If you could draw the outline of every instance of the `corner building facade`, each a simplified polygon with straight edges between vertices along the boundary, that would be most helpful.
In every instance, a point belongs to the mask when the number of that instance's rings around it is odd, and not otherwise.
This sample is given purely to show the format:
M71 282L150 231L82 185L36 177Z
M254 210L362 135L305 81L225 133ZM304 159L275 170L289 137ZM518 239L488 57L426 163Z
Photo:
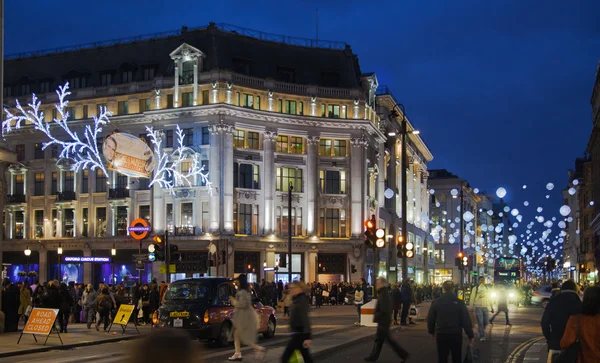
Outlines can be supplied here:
M128 235L127 226L136 218L148 219L155 234L169 232L169 243L178 245L181 257L171 278L190 277L209 272L227 277L249 272L252 279L287 280L287 268L292 268L293 277L311 281L353 281L365 275L363 223L369 214L368 198L382 199L382 183L367 181L378 176L368 174L377 165L380 147L385 141L376 110L377 75L361 73L357 57L346 44L320 42L321 48L313 46L308 40L285 38L287 43L261 40L212 23L206 27L181 31L143 40L139 37L91 48L67 49L56 53L10 57L6 62L5 93L9 107L17 97L24 105L33 91L41 99L48 123L58 116L51 106L58 100L54 90L68 80L71 90L69 106L71 128L81 130L103 106L113 113L103 137L116 130L144 137L147 125L163 131L163 147L170 150L177 145L176 124L184 131L183 143L200 155L213 187L212 195L201 181L176 187L174 195L156 185L150 188L147 179L132 178L110 171L108 176L97 170L70 171L55 148L40 149L46 136L26 126L5 136L18 161L10 165L6 174L7 201L4 210L3 263L11 263L6 274L16 279L19 271L36 271L41 281L60 277L81 282L124 282L136 280L140 272L145 282L151 278L166 279L157 262L147 263L144 271L137 272L132 262L140 246ZM62 263L59 270L59 246L65 256L110 256L112 248L116 249L112 264ZM293 256L280 255L287 252L288 223L292 224ZM291 219L288 210L288 185L293 185ZM217 253L208 255L208 245L215 244ZM272 271L286 257L287 267ZM143 253L152 239L146 239L141 246ZM24 257L26 247L32 250L31 257ZM181 169L191 166L183 161Z

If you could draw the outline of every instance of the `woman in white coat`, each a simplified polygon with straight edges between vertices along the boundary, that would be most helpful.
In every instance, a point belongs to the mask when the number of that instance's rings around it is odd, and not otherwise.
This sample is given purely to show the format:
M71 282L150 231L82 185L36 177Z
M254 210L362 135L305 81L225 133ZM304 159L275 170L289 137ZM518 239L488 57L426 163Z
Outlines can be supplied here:
M235 308L232 319L234 330L234 341L235 351L234 355L228 358L229 361L242 361L241 346L243 344L251 347L255 352L257 360L262 361L264 358L266 349L256 344L258 324L257 323L257 314L253 307L252 297L245 273L238 276L238 291L235 297L230 297L230 301Z

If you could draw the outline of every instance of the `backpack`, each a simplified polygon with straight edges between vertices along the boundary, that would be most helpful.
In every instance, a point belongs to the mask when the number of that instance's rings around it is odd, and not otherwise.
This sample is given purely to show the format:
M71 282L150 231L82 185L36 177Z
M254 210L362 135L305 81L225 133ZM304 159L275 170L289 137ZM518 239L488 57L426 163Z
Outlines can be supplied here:
M112 307L112 301L109 296L105 296L98 302L99 308L110 310Z

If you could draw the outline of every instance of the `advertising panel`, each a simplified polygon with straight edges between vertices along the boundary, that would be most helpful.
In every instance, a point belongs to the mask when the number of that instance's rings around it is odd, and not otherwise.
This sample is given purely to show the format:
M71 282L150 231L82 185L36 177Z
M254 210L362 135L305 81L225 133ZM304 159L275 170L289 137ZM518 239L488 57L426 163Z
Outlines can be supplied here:
M108 163L108 169L113 170L128 176L135 177L149 178L156 164L154 154L149 146L141 139L131 134L114 132L107 137L103 143L103 153Z

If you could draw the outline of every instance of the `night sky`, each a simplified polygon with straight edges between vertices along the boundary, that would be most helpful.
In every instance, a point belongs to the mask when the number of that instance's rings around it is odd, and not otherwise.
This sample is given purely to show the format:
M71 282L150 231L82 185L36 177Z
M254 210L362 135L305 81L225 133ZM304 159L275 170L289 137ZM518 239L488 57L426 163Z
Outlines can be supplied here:
M523 200L531 201L530 209L542 204L557 217L561 201L560 190L566 186L568 169L574 167L574 158L583 156L592 125L590 99L600 54L600 0L560 1L556 0L436 1L356 1L350 0L256 1L118 1L86 2L71 0L52 2L44 0L22 1L7 0L5 7L5 24L6 54L177 29L184 25L192 27L214 22L232 24L262 31L314 39L316 7L319 7L319 38L347 42L359 57L362 72L376 72L381 85L388 85L399 102L405 105L407 114L435 156L429 168L445 168L469 181L475 187L492 192L501 185L508 189L507 201L523 209ZM556 185L549 203L545 199L547 181ZM533 210L527 221L535 215Z

